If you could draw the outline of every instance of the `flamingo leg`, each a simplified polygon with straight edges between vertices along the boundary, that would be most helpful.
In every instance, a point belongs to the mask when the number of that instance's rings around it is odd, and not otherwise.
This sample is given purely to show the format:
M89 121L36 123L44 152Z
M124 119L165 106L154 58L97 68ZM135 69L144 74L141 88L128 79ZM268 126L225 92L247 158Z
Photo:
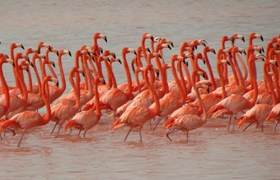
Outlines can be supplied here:
M247 128L253 124L253 122L251 122L248 124L249 125L245 127L242 131L244 132Z
M159 118L159 119L156 123L156 124L153 129L153 131L156 129L159 124L161 120L161 118Z
M188 138L189 134L188 136L188 131L186 131L187 142L188 142Z
M275 127L274 128L274 132L276 132L277 127L279 123L279 121L277 121Z
M50 134L52 135L58 123L59 122L56 122Z
M59 135L62 125L63 124L59 124L59 129L58 127L57 135Z
M263 124L259 125L261 126L261 132L265 131L264 130L264 125Z
M78 137L80 137L80 134L82 130L80 129L78 133Z
M235 115L233 123L233 127L232 129L234 132L235 128L235 124L237 117Z
M171 143L172 141L172 140L169 135L178 131L180 129L170 129L168 133L167 132L166 136L170 141Z
M132 129L133 128L130 128L126 135L124 139L124 143L125 142Z
M232 114L229 119L228 126L227 130L228 129L229 132L231 123L232 116Z
M84 139L86 136L87 130L85 130L83 135Z
M140 142L142 142L142 140L141 129L139 129Z
M0 140L3 140L2 135L1 133L0 136Z
M19 141L17 145L17 147L20 147L21 143L22 140L25 133L25 131L23 131Z

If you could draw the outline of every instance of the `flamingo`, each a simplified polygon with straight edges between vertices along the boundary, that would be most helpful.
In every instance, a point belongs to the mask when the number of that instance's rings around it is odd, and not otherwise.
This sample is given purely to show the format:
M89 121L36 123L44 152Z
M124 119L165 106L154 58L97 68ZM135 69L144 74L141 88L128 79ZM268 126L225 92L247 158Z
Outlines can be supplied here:
M76 76L80 76L78 74L79 72L77 68L75 67L73 67L71 71L69 76L69 80L74 91L75 96L75 100L73 103L73 100L69 99L63 99L56 103L51 106L52 117L51 120L55 121L55 124L51 132L51 134L53 133L57 125L59 125L59 128L57 132L58 135L62 126L65 121L70 119L77 113L80 108L80 100L79 96L80 92L80 87L74 83L73 77L76 75ZM79 84L79 78L77 83L76 81L77 84Z
M78 135L79 136L81 131L84 130L84 137L86 136L86 132L94 127L99 121L102 114L100 108L99 103L98 84L99 78L96 78L94 82L94 86L95 100L95 106L92 106L89 110L85 111L82 111L78 113L70 120L66 123L65 127L65 131L67 131L67 129L74 127L80 130ZM91 84L90 82L90 87L88 88L91 88ZM96 109L96 112L93 111Z
M212 107L207 111L208 115L214 117L214 118L218 117L223 114L229 114L230 116L228 127L228 131L229 130L232 116L235 115L244 110L253 107L257 99L258 91L256 80L256 73L254 70L254 65L255 67L254 61L258 60L259 59L263 60L263 56L261 55L257 55L253 54L250 56L249 65L250 74L251 78L251 82L254 88L254 94L252 99L248 100L241 95L237 94L233 94L225 98L221 101ZM222 88L223 92L223 94L225 94L225 90L226 89ZM223 77L221 75L221 81Z
M124 139L125 142L127 138L130 133L132 129L138 129L139 131L140 141L142 141L141 129L146 122L158 115L159 115L160 111L160 106L158 97L154 89L150 83L148 77L148 72L151 71L151 75L153 76L154 74L152 65L147 65L145 69L144 70L144 77L146 84L152 93L154 98L155 103L156 105L152 107L140 106L136 106L128 111L127 111L114 121L111 128L113 130L118 129L124 126L129 126L130 128Z
M164 123L163 127L166 129L169 129L169 131L166 135L169 140L172 141L172 140L169 135L179 130L187 132L186 133L187 139L187 143L188 141L189 131L196 129L202 126L207 120L207 115L205 106L201 98L200 94L198 90L200 88L210 88L205 84L201 84L197 83L194 88L196 93L197 93L197 96L200 103L200 107L203 111L203 115L201 116L195 114L191 114L180 116L179 117L170 119Z
M184 104L186 100L186 96L184 92L181 84L177 75L175 65L175 61L183 61L183 57L178 55L173 55L171 59L171 65L172 73L173 75L180 92L180 96L178 96L178 93L173 92L171 91L163 96L159 101L161 109L160 108L161 113L161 117L165 117L170 114L174 111L179 108ZM153 129L155 130L159 123L160 123L161 119L159 119L156 123L155 127ZM150 106L152 107L156 106L156 104L155 103ZM180 100L179 98L180 97Z
M2 56L0 60L0 75L2 90L2 94L0 96L0 117L2 117L7 112L10 105L10 99L9 90L8 86L4 77L3 71L3 67L2 67L4 63L9 63L14 64L13 60L8 58L7 56Z
M117 108L124 104L129 100L132 99L132 82L130 73L128 65L126 58L126 55L129 53L136 53L134 49L132 49L125 47L127 48L123 48L122 52L123 62L127 78L128 91L124 92L118 87L119 88L114 88L105 92L100 98L101 107L114 110L114 113L117 109Z
M10 119L2 123L0 128L2 131L6 129L11 128L22 129L23 131L18 143L17 142L17 147L20 147L22 139L24 135L29 129L33 128L47 124L50 120L51 116L51 112L49 98L48 85L48 81L52 81L56 82L58 81L50 76L48 76L43 80L42 89L42 95L45 102L46 107L46 111L47 113L43 116L39 113L35 111L25 111L18 114L17 114Z
M23 78L20 74L18 67L18 63L19 59L23 59L23 57L25 61L27 61L27 57L25 55L24 57L22 53L17 53L14 60L15 70L15 78L16 76L19 80L19 84L16 89L19 89L21 94L19 95L17 95L16 91L11 90L9 93L10 95L10 105L8 110L6 113L6 118L12 117L15 114L25 109L27 103L28 95L27 91Z
M249 125L242 130L244 131L250 126L254 123L257 123L258 127L260 124L261 130L262 132L263 130L263 124L266 119L270 119L272 117L269 117L271 111L273 107L272 105L268 104L255 104L254 106L243 115L238 123L239 127L242 127L245 123L249 123ZM272 94L273 104L275 106L277 102L276 97L272 83L272 80L270 76L269 78L268 71L268 66L271 64L278 66L278 65L276 60L269 60L264 63L264 73Z

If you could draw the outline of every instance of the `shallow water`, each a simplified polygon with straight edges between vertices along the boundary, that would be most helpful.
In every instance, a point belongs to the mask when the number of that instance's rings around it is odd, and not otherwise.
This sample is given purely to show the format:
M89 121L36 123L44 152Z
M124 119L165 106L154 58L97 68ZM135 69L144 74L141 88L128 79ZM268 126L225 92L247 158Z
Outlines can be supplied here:
M153 132L147 123L142 133L144 142L139 142L138 132L134 132L130 135L127 142L122 142L127 130L109 131L111 122L105 112L100 124L88 133L86 139L77 139L75 130L72 135L64 134L58 137L48 135L53 125L52 122L44 127L35 129L25 136L21 148L15 148L19 135L12 137L9 133L0 144L0 156L2 161L0 175L4 179L67 179L172 179L279 179L280 158L278 154L279 142L279 133L272 133L272 124L266 124L264 133L253 127L242 133L238 128L233 132L227 132L225 120L217 120L218 126L211 122L204 127L190 132L189 143L185 142L186 138L185 133L179 132L171 135L174 142L169 142L161 128ZM242 0L221 2L217 0L209 1L178 1L174 2L165 0L145 1L124 0L116 1L73 1L52 0L42 2L33 0L23 1L0 1L1 43L0 52L9 53L9 44L13 42L20 42L26 47L35 47L39 41L44 41L59 49L67 49L73 52L84 44L91 45L93 33L98 31L108 36L108 43L100 42L102 47L116 52L119 58L123 47L137 47L140 43L141 37L144 32L150 32L153 36L165 37L174 41L175 46L172 51L166 51L166 59L178 51L181 42L196 39L206 39L211 47L217 50L220 46L220 40L223 35L242 34L247 37L253 31L262 34L265 39L264 43L256 40L256 44L265 45L271 38L279 33L279 1L248 1ZM115 65L115 71L119 83L125 82L125 77L121 66ZM67 76L73 64L73 58L65 58L64 67ZM9 84L14 84L12 75L8 70L5 74ZM247 47L243 42L237 42L240 47ZM257 76L261 77L261 65Z

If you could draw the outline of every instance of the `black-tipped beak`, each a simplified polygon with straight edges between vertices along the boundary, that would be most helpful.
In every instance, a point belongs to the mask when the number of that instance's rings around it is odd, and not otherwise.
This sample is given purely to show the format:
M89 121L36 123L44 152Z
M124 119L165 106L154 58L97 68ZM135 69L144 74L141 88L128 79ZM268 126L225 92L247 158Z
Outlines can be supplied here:
M104 78L101 82L105 85L106 83L105 79Z
M103 54L103 49L101 47L99 51L100 51L100 54ZM95 53L95 55L96 55L96 54Z
M60 52L56 51L56 55L59 56L59 53Z
M202 40L203 43L204 41L203 45L206 46L208 44L206 40Z
M104 39L107 44L107 37L105 35Z
M197 50L197 46L194 46L194 50Z
M55 66L55 63L52 63L52 65L55 69L56 64Z
M117 59L116 58L116 55L114 54L113 53L113 58Z
M188 68L189 66L189 62L188 61L184 61L187 66Z
M244 51L245 56L246 55L246 51Z
M232 55L230 51L228 51L229 56L231 56Z
M227 60L227 65L231 66L230 62L228 61Z
M152 36L149 38L153 41L154 41L154 37Z
M34 65L31 61L30 66L34 68Z
M262 46L261 51L264 53L265 52L263 47Z
M136 51L132 52L136 55L137 55L137 52Z
M121 61L120 58L118 62L121 64L123 63Z
M216 54L216 52L217 51L213 50L213 53Z
M27 55L27 58L26 58L29 63L31 62L29 57Z
M22 47L20 48L25 49L23 45L20 46Z
M159 78L159 74L160 75L158 70L156 73L156 77Z
M151 51L148 47L147 50L150 54L151 52Z
M70 51L68 52L70 53L68 53L71 58L72 56L72 55Z
M278 67L279 67L277 60L275 64L277 68Z
M242 40L244 43L245 41L245 39L243 35Z
M207 62L203 60L203 64L205 65L206 63Z
M209 94L210 92L210 88L208 86L207 91Z
M171 51L172 49L170 45L169 44L168 47Z
M57 81L56 86L59 87L59 81Z
M264 39L262 35L260 37L261 41L264 41Z
M159 58L163 59L162 58L162 57L159 53Z
M206 79L207 79L206 75L204 74L203 73L203 78Z
M173 42L170 42L170 44L173 48L174 46Z
M85 74L86 73L82 72L82 76L85 77Z

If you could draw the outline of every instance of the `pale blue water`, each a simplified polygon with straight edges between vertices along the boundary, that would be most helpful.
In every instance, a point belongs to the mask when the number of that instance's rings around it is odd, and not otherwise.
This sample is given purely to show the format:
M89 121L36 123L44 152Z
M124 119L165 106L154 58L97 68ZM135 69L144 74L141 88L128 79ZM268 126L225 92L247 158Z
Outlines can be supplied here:
M172 136L175 142L171 143L165 137L163 129L153 133L147 125L143 132L143 143L138 143L138 133L132 133L127 142L122 142L126 131L109 131L110 123L105 114L103 123L88 133L88 138L80 141L75 137L66 135L56 138L49 135L53 123L35 130L23 140L22 148L15 148L19 136L13 137L9 134L0 144L1 169L0 174L1 179L165 179L279 179L280 160L278 150L280 144L279 133L272 133L272 124L266 124L265 132L261 133L258 129L252 128L243 134L238 128L235 132L228 133L225 127L226 122L221 126L204 127L190 133L190 142L184 143L185 137L183 133L179 133ZM204 39L208 41L209 45L217 50L220 46L220 40L223 35L242 34L246 37L253 31L262 34L265 39L264 43L256 40L256 44L264 46L273 36L279 35L279 1L247 1L243 0L222 2L217 0L209 1L169 1L165 0L143 1L124 0L116 1L85 1L63 0L37 1L33 0L21 1L0 1L0 42L0 52L9 53L9 45L13 42L20 42L26 47L35 47L39 41L44 41L59 49L67 49L73 52L84 44L91 45L94 32L98 31L108 36L108 43L100 42L102 47L116 52L117 56L121 58L121 49L126 46L135 48L139 45L143 32L150 32L153 36L166 37L174 42L175 48L171 51L166 51L166 59L178 52L181 42L196 39ZM124 82L125 77L121 66L115 64L115 72L119 83ZM63 64L67 75L73 64L73 58L67 58ZM10 73L5 71L9 84L13 84L13 79ZM237 42L240 47L246 47L247 43ZM258 74L261 78L260 65ZM210 58L216 58L210 54Z

